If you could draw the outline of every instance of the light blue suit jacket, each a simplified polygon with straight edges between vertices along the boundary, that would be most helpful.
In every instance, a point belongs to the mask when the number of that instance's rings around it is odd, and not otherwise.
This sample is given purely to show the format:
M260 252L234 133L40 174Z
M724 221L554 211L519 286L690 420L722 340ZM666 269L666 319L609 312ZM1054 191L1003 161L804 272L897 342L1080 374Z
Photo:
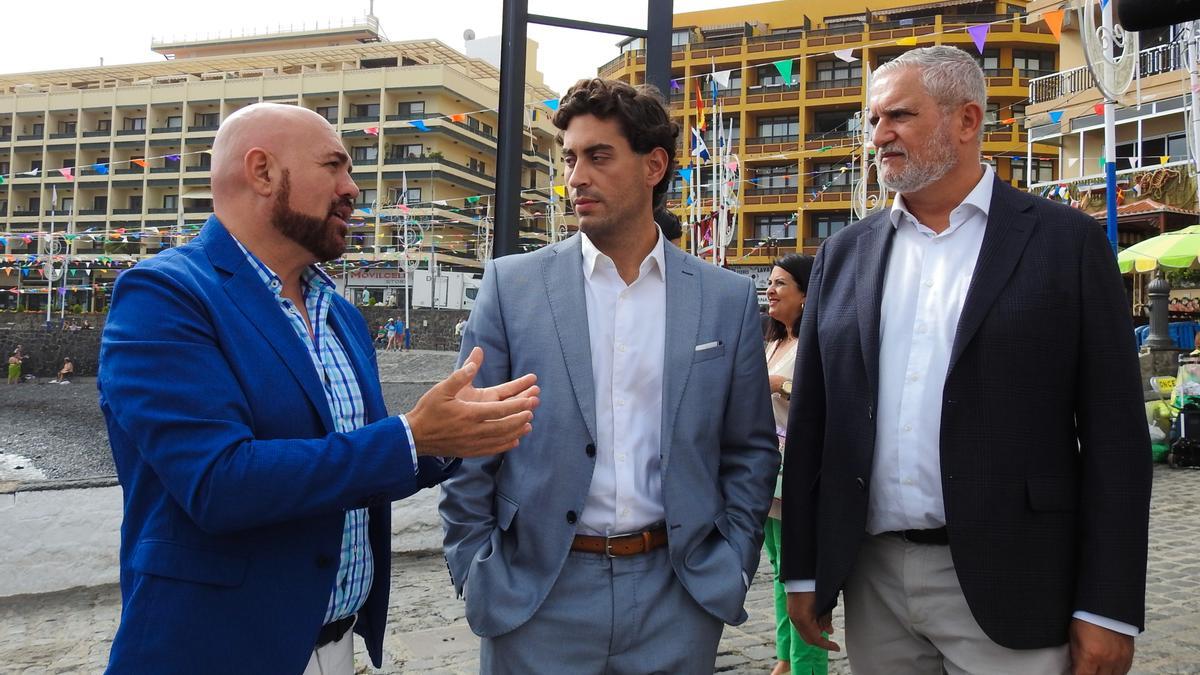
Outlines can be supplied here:
M466 616L475 633L488 638L517 629L537 611L561 571L577 529L567 512L582 513L596 461L586 448L596 442L596 414L580 240L578 235L532 253L501 258L489 264L462 342L462 355L478 344L486 353L476 386L490 386L531 371L538 376L542 394L531 432L515 449L499 457L467 461L443 487L440 509L444 524L445 553L456 590L466 598ZM751 280L715 267L666 244L666 317L645 317L667 322L662 415L661 478L672 568L692 597L712 615L732 625L744 621L745 582L757 569L765 522L780 460L774 427L756 296ZM719 347L696 351L697 346L716 341Z

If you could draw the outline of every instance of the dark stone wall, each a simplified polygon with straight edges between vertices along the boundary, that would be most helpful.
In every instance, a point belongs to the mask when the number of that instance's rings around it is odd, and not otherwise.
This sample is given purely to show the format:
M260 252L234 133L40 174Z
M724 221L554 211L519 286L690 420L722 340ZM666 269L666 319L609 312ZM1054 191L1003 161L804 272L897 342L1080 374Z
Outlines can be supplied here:
M3 369L7 373L7 360L17 345L21 345L24 354L28 357L24 362L22 374L33 374L39 377L55 377L65 357L71 357L78 376L96 376L100 336L106 314L79 314L66 316L68 324L73 320L81 325L85 319L94 327L90 330L68 331L61 330L57 314L53 318L52 326L47 328L44 313L17 313L0 313L0 352L3 356Z
M64 331L59 328L58 317L54 316L53 327L47 329L44 314L26 312L18 313L0 312L0 352L3 356L0 371L7 372L6 361L18 343L28 357L24 363L23 374L33 374L39 377L55 377L65 357L71 357L78 376L95 376L97 372L100 336L107 315L102 313L67 316L68 324L72 319L81 324L85 319L93 326L92 330ZM460 340L454 333L454 325L470 313L465 310L438 310L426 308L409 310L412 327L412 348L425 350L458 351ZM360 308L373 334L389 317L403 319L403 308L375 306Z

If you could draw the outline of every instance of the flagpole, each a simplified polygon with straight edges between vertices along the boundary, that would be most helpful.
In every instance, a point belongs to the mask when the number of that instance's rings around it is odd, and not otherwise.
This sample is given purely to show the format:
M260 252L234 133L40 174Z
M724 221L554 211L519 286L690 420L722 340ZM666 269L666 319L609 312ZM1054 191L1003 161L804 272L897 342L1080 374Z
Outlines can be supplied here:
M52 186L52 197L50 219L50 226L47 238L44 238L44 243L46 254L46 262L43 266L43 270L47 280L47 293L46 322L48 327L52 319L53 269L52 252L57 195L56 186Z

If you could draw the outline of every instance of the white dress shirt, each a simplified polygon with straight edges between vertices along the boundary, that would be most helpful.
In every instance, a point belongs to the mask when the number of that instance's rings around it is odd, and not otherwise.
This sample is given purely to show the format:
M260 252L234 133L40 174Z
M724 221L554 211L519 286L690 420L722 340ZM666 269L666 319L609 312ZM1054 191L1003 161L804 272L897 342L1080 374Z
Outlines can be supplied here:
M612 259L598 250L585 234L581 233L584 285L591 353L597 426L596 461L593 476L578 526L579 533L606 536L640 531L665 519L661 487L660 458L666 302L665 259L661 233L652 251L640 264L638 278L628 286L620 276Z

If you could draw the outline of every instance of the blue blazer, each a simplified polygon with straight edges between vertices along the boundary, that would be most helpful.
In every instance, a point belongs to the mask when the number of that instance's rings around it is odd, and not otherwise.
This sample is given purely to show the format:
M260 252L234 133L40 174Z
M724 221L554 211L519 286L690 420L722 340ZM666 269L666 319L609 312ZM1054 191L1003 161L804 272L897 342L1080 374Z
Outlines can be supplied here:
M457 466L422 457L415 472L404 423L387 413L378 379L374 349L363 318L346 300L335 299L328 320L349 355L361 387L369 424L350 433L335 433L322 383L300 338L232 237L214 215L193 242L140 263L119 277L102 339L98 387L124 500L121 549L122 620L110 652L109 672L231 673L236 672L301 673L305 667L324 619L339 562L345 510L370 507L369 539L375 561L372 588L355 629L365 640L372 662L380 666L390 577L390 502L440 482Z

